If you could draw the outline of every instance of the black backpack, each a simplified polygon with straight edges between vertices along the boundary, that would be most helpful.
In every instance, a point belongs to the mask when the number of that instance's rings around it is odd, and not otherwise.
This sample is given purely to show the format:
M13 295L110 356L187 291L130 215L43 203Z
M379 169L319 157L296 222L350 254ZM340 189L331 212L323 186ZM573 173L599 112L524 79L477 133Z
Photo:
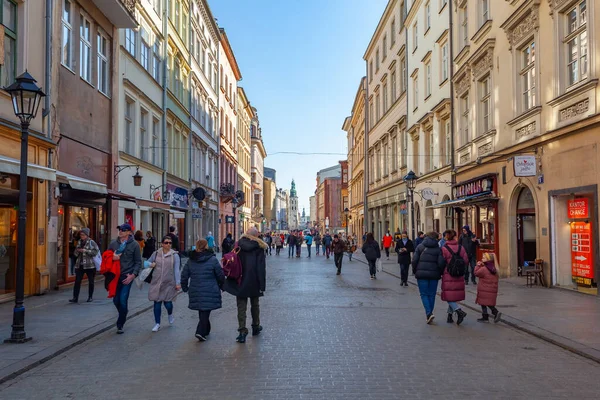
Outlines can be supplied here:
M462 246L459 243L458 249L456 253L453 252L450 247L446 244L444 247L449 251L451 255L451 259L447 266L448 273L453 277L461 277L465 275L466 271L466 264L464 260L460 254Z

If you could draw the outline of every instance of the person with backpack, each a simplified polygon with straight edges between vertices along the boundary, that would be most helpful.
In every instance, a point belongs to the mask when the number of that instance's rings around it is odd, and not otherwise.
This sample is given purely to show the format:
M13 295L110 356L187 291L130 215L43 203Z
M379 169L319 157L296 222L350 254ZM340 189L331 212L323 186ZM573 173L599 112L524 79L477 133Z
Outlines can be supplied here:
M370 279L372 280L376 279L376 275L377 271L376 266L377 259L381 258L381 253L379 245L376 242L372 233L368 233L365 241L362 247L362 251L366 258L368 262L370 275Z
M313 242L313 237L309 232L304 238L307 245L308 257L309 258L311 258L311 250Z
M199 314L199 322L197 326L195 336L199 341L204 342L211 331L210 316L211 311L222 308L222 298L221 291L225 281L225 277L221 266L214 253L208 249L208 241L201 239L197 241L195 251L190 252L189 259L183 270L181 278L181 287L183 291L189 294L189 303L188 308L192 310L197 310Z
M469 284L469 277L471 277L471 281L473 284L477 284L475 275L474 270L476 263L476 250L479 245L479 241L476 236L471 230L469 225L465 225L458 241L466 251L469 260L468 264L468 268L466 273L464 277L466 286Z
M398 255L398 263L400 266L400 271L401 281L400 285L408 287L407 279L408 280L409 267L411 263L411 253L415 253L415 248L412 241L408 238L408 234L405 230L401 235L401 236L396 242L395 250Z
M226 254L232 251L234 243L231 232L230 234L229 232L223 240L221 248L222 252L222 254Z
M100 251L98 246L90 237L90 229L86 227L81 229L79 233L79 240L74 252L76 258L75 261L75 272L76 278L73 290L73 298L68 301L71 303L78 303L79 294L84 274L87 275L88 281L88 297L87 302L93 302L94 285L96 270L94 259Z
M333 240L328 230L323 239L323 252L327 259L330 259L331 247Z
M469 260L466 250L456 240L456 231L452 230L445 230L444 235L446 242L441 249L445 262L444 272L442 278L442 300L448 302L447 319L447 323L453 323L453 315L456 311L457 317L457 325L461 324L467 314L461 308L457 302L466 299L464 275L467 271Z
M393 238L389 231L383 236L382 241L382 245L385 250L386 254L387 260L389 260L390 250L391 247L393 242Z
M495 323L500 321L502 314L495 308L498 292L498 285L499 279L495 262L495 255L492 253L484 253L482 261L477 263L475 269L475 274L479 279L479 283L477 287L477 291L476 304L480 305L482 309L482 317L476 321L480 322L485 322L489 321L488 307L491 310Z
M431 324L435 317L433 313L434 309L438 282L442 275L446 263L441 249L439 248L437 240L438 232L430 232L425 237L422 243L416 248L412 263L413 273L416 277L421 298L425 311L427 324Z
M227 278L224 285L224 290L230 294L236 296L238 324L238 336L235 340L240 343L245 343L249 332L246 326L246 320L248 300L250 298L252 322L252 335L255 336L260 334L263 328L260 324L260 317L259 298L264 295L266 284L266 260L265 251L268 245L258 237L258 230L253 226L242 236L238 242L239 252L237 255L237 260L241 266L241 276L234 278ZM227 277L227 269L224 264L224 272Z

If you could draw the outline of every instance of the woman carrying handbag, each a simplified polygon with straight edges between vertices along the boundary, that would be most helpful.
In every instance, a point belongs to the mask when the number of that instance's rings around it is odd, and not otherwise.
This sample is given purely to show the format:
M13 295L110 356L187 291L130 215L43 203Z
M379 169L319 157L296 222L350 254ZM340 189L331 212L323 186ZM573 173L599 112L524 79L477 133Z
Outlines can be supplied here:
M168 313L168 319L170 324L174 324L173 307L173 301L181 288L180 256L172 248L172 240L170 236L165 236L161 242L162 248L154 252L148 261L153 269L146 281L150 280L150 285L148 293L149 300L154 302L154 307L155 325L151 332L156 332L160 329L161 315L161 307L163 303Z
M80 238L74 251L75 259L75 267L74 265L76 279L73 289L73 298L68 301L71 303L77 303L84 274L88 276L88 297L87 302L93 302L94 284L97 267L95 259L100 252L98 245L89 237L90 233L90 228L83 228L79 233Z

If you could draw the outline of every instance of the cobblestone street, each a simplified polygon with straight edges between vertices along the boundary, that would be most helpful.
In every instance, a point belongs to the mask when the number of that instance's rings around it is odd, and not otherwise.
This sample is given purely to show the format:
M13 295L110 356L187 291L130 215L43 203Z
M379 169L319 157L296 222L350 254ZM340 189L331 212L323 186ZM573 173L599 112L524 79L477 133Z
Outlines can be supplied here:
M372 282L364 263L346 260L341 276L336 276L333 261L319 257L295 259L274 255L268 258L267 292L261 303L261 320L265 329L259 337L249 337L246 344L236 344L235 299L224 293L224 308L212 313L212 331L208 341L202 344L193 337L198 315L187 309L187 295L180 295L175 305L176 320L173 326L164 325L158 333L152 333L153 318L151 310L129 321L124 335L106 332L0 386L0 398L5 399L278 399L351 399L474 398L507 399L596 398L600 390L600 365L502 324L476 323L477 314L469 310L463 326L449 325L445 320L446 304L437 299L435 324L427 325L417 290L414 286L400 287L396 278L384 273Z

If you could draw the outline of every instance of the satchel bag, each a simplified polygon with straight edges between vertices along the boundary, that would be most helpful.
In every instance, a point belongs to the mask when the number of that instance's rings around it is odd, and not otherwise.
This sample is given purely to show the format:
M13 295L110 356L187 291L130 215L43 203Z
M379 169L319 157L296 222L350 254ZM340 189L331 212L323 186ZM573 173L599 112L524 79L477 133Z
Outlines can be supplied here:
M100 251L98 251L98 253L93 258L93 262L97 272L101 270L102 260L102 256L100 253Z
M224 255L221 261L224 274L227 279L235 279L239 285L241 283L242 275L242 265L238 255L241 249L239 247L235 247L232 251Z

